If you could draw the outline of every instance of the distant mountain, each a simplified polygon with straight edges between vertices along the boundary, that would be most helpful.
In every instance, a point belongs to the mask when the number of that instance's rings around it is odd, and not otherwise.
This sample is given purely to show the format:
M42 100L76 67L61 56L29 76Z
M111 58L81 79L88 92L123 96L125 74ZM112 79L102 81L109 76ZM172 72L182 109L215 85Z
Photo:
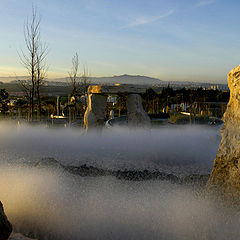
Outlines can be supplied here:
M15 82L13 81L17 82L19 80L25 80L29 78L28 76L16 76L18 77L14 76L15 77L10 76L8 77L0 77L0 81L5 82Z
M127 74L123 75L110 77L95 77L91 78L92 82L98 83L111 84L119 83L120 84L130 84L145 85L149 85L160 84L162 81L160 79L148 77L147 76L135 75L128 75Z
M125 74L123 75L107 77L90 77L89 80L91 84L103 84L107 85L122 84L130 84L141 85L147 87L165 87L169 85L170 86L174 88L190 87L195 88L202 87L207 89L215 86L217 90L218 89L228 89L227 84L213 83L205 82L177 81L163 81L159 79L145 76L137 75L131 75ZM69 82L67 78L63 78L57 78L53 79L53 78L46 79L45 84L47 86L68 86ZM0 84L3 83L18 84L20 79L21 80L25 80L25 81L30 78L27 76L17 76L13 77L0 77Z
M91 83L96 84L108 84L110 85L118 83L121 84L129 84L146 85L150 85L161 84L163 81L159 79L145 76L137 75L131 75L123 74L125 75L106 77L91 77L89 78ZM0 77L0 81L6 82L17 83L19 79L20 80L25 80L29 77L25 76L20 76L16 77ZM67 82L67 78L58 78L52 79L50 78L46 80L49 82Z
M150 85L161 84L163 81L159 79L145 76L137 75L129 75L125 74L125 75L116 76L106 77L90 77L89 80L92 84L105 84L110 85L119 83L120 84L129 84L146 85ZM48 82L66 82L67 80L67 78L58 78L54 79L48 79Z

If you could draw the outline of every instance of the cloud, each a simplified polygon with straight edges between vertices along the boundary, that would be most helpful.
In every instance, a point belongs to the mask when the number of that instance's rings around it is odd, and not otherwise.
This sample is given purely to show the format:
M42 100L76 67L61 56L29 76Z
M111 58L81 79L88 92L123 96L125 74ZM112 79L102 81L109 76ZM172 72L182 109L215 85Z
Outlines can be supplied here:
M174 10L171 10L166 13L155 17L144 17L146 16L138 18L137 18L130 22L125 26L121 27L123 28L127 28L139 26L144 25L155 22L161 19L163 19L173 14L174 12Z
M209 5L214 3L216 1L214 0L203 0L199 2L195 5L198 7Z

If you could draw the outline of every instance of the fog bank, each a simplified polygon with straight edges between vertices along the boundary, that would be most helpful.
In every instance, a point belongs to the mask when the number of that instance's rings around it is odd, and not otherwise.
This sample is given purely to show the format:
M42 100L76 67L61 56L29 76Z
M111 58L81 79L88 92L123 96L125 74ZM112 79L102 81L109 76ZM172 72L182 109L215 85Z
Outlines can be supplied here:
M111 177L82 177L37 169L5 167L2 166L0 172L0 191L1 199L5 205L6 213L16 230L41 239L158 239L171 240L198 239L228 239L233 240L237 239L240 233L238 224L240 219L238 215L229 210L219 208L215 203L201 196L201 192L194 191L182 185L177 185L162 181L151 181L141 182L121 181Z
M0 160L10 162L36 162L45 157L52 157L65 165L79 166L86 163L97 167L112 169L135 169L140 170L145 169L162 171L176 174L209 173L212 168L214 158L215 158L220 140L219 128L215 127L178 126L166 127L155 129L150 132L136 131L129 131L129 129L120 128L105 130L101 136L93 133L86 136L81 129L58 128L56 129L51 129L40 127L31 127L27 125L19 127L15 125L0 123L0 151L1 155Z
M201 191L186 185L175 184L165 181L131 181L119 180L113 177L82 177L58 170L36 168L33 164L45 157L53 157L64 165L80 166L85 163L97 167L115 169L141 169L156 170L181 175L198 174L208 174L211 170L220 141L219 128L213 127L179 126L163 127L147 132L120 128L105 130L101 135L93 133L86 135L79 129L50 129L42 127L19 126L8 123L0 123L0 195L9 219L13 224L15 230L40 239L147 239L181 240L190 239L228 239L233 240L237 239L240 233L238 225L240 218L229 209L222 209L210 200L202 196Z

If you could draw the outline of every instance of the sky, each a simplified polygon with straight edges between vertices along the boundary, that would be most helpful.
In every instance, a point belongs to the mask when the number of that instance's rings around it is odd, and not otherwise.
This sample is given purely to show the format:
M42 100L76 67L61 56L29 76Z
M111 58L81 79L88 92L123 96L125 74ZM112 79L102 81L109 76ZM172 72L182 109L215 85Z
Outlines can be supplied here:
M125 74L144 75L167 81L191 81L221 83L226 83L227 73L234 67L240 64L240 33L239 28L240 16L239 12L240 4L239 0L0 0L0 77L9 76L24 76L26 72L19 59L18 52L25 51L23 28L26 20L31 19L32 5L36 8L41 20L41 40L48 45L49 51L47 58L48 70L48 78L66 77L71 67L72 56L77 52L81 63L81 69L86 66L92 76L108 76Z

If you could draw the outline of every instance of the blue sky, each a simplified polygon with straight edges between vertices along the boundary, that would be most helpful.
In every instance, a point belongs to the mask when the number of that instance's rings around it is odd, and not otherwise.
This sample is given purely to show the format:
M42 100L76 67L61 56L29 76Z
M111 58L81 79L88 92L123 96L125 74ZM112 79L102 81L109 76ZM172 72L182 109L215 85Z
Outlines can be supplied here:
M27 75L20 63L17 51L24 49L23 26L26 19L31 16L32 5L36 6L42 18L41 27L42 41L48 44L50 51L47 59L49 66L48 77L65 77L71 66L71 59L75 52L78 52L82 65L87 65L92 76L107 76L125 74L137 74L157 77L163 80L200 81L206 82L225 83L227 72L240 63L240 34L239 27L240 17L239 13L240 1L234 0L123 0L0 0L0 76Z

